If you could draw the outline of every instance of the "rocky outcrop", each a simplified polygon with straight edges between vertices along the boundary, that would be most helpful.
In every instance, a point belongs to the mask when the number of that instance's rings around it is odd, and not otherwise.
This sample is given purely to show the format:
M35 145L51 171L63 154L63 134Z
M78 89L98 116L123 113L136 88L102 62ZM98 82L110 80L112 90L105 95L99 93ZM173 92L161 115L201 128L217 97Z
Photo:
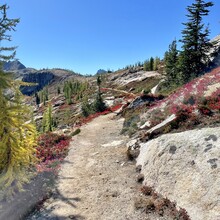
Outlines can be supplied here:
M37 84L33 86L21 86L21 88L20 89L23 94L27 95L31 95L42 89L42 88L50 83L54 78L55 77L53 73L45 71L41 71L43 72L38 72L26 74L23 77L22 81L26 82L35 83Z
M145 143L140 143L140 153L137 159L137 165L142 167L141 173L144 174L145 178L144 184L155 188L155 190L172 201L176 201L178 206L186 209L192 220L209 220L220 219L220 187L220 133L220 128L202 128L204 129L187 131L180 133L163 135L158 138Z
M211 55L212 53L211 57L212 63L211 61L210 68L211 69L215 68L219 66L220 66L220 35L216 36L213 40L212 38L211 42L214 43L215 47L215 49L212 49L210 52Z
M157 97L156 96L148 95L144 95L140 96L134 99L128 106L129 109L134 109L143 105L149 105L154 102L157 101L162 100L164 97L162 95Z
M164 81L165 83L165 80L163 79L160 81L159 82L156 86L151 89L151 94L156 95L160 89L160 88Z
M138 71L130 69L117 75L113 74L110 78L109 80L115 82L113 83L120 86L124 86L129 84L130 83L136 82L140 82L152 77L162 78L161 77L161 76L158 72L154 71Z
M176 121L177 118L175 114L172 114L172 115L168 117L163 121L155 126L154 126L148 130L140 133L141 139L143 141L148 141L148 140L158 136L164 132L170 125L172 122ZM143 128L148 127L146 126L151 124L149 123L151 122L147 121Z

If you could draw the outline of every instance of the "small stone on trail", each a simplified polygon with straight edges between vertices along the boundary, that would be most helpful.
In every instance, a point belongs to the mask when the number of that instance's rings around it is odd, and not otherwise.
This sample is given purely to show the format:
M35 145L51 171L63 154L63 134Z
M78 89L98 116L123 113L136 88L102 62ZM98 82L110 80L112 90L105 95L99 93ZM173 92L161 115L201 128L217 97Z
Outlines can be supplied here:
M99 154L99 152L94 152L96 153L92 153L91 156L95 156Z
M142 183L144 180L144 175L142 174L138 174L136 178L136 180L138 183Z
M140 166L139 164L136 168L136 172L140 173L142 168L141 164Z
M122 168L125 164L125 162L124 162L121 164Z
M119 195L120 194L116 191L114 191L111 196L114 197L118 197Z

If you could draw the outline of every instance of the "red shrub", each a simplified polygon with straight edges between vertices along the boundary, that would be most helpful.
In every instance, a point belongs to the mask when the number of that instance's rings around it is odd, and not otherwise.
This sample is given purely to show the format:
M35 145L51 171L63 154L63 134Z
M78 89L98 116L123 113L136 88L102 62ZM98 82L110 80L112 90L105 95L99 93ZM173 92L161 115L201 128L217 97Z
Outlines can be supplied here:
M58 162L62 161L67 154L70 140L70 137L64 135L60 135L52 133L46 133L41 135L38 139L38 145L36 149L36 155L40 162L41 163L37 165L37 170L40 171L45 170L45 168L54 167L58 167L54 164L58 165ZM53 166L50 165L53 164Z

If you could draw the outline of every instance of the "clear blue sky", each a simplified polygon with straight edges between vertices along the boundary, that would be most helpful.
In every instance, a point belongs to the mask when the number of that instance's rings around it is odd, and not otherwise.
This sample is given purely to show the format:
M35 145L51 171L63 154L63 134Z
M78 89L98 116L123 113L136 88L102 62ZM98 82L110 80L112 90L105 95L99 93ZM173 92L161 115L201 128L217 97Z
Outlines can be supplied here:
M61 0L4 0L9 6L8 16L11 18L20 18L20 22L17 27L17 31L11 34L13 38L12 45L18 46L17 53L17 57L24 65L38 69L43 68L53 68L57 67L70 69L83 74L95 74L99 68L116 70L129 64L133 64L138 61L143 61L152 56L158 56L163 57L164 52L168 49L168 45L176 38L177 40L181 38L181 31L184 27L181 23L186 21L186 6L191 4L194 0ZM213 0L215 6L211 8L210 15L205 19L210 25L210 38L220 34L220 0Z

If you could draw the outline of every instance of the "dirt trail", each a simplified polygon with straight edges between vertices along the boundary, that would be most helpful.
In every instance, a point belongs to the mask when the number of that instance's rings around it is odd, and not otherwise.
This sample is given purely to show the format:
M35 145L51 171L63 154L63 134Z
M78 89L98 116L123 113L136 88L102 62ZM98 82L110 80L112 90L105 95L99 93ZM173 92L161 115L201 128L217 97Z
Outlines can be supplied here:
M126 147L127 138L120 135L121 127L122 129L123 119L114 119L114 113L107 115L98 117L88 124L83 126L80 134L75 137L71 144L69 154L62 166L62 169L59 175L55 195L46 202L40 212L31 217L32 220L36 219L40 220L47 219L71 219L80 220L84 219L89 220L132 220L147 219L144 213L139 212L134 209L134 199L139 192L139 187L135 181L136 172L134 164L127 161L126 154Z

